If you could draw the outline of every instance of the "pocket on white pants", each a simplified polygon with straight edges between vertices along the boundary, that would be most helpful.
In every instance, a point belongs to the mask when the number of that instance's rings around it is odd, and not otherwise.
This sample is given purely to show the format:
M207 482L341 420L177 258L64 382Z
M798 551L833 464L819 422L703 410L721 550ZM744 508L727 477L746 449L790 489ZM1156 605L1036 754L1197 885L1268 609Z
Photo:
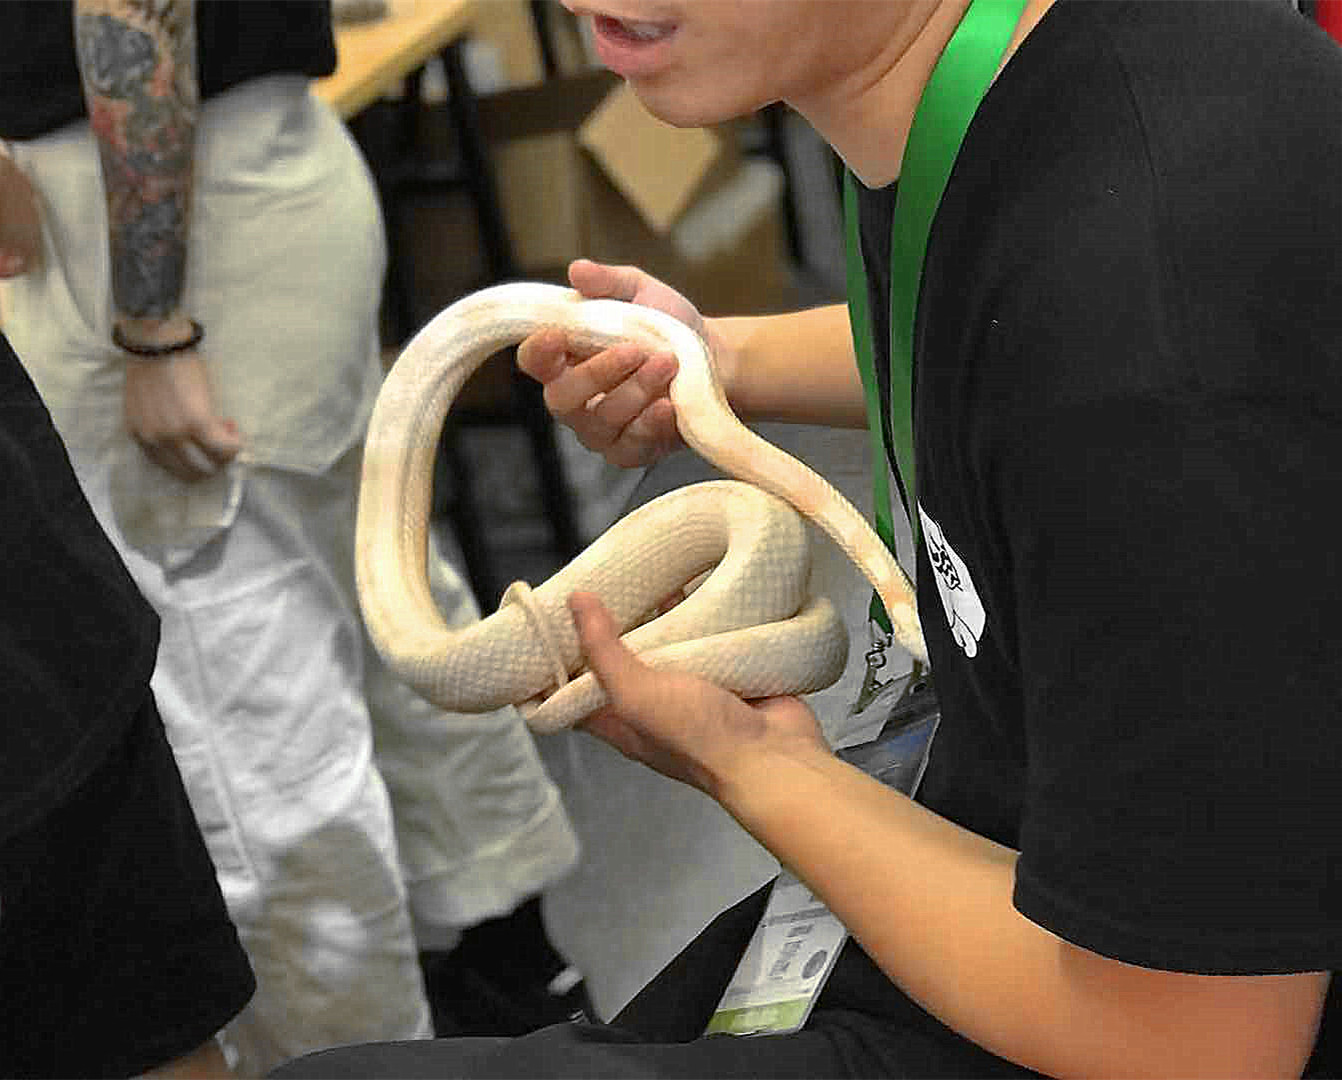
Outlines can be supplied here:
M362 688L362 642L359 629L343 605L328 575L307 560L290 560L249 574L232 588L215 574L212 594L180 608L187 645L194 654L201 714L210 727L207 737L246 817L245 831L266 835L268 843L284 844L286 832L298 832L333 816L340 817L365 798L371 764L371 737Z

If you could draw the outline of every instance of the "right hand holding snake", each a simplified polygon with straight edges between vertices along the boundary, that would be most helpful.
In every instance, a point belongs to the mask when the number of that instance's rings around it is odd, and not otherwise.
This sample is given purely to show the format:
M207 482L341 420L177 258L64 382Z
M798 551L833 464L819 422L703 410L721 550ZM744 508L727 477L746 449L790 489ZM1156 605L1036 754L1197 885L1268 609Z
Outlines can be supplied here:
M544 385L545 404L556 418L570 427L584 446L604 456L608 462L624 467L645 467L684 445L678 432L667 390L678 366L670 352L653 352L634 344L622 344L594 353L576 348L561 330L544 330L522 341L518 351L518 367ZM721 376L722 351L710 326L689 300L670 287L635 267L617 267L578 259L569 268L570 285L586 299L609 298L632 302L659 310L685 323L708 342Z
M579 592L570 597L569 607L587 663L606 693L610 703L584 720L581 726L629 758L694 787L721 801L727 799L741 764L766 752L797 758L831 755L813 710L795 696L777 696L749 702L703 678L673 670L658 670L645 664L621 641L618 625L596 595Z

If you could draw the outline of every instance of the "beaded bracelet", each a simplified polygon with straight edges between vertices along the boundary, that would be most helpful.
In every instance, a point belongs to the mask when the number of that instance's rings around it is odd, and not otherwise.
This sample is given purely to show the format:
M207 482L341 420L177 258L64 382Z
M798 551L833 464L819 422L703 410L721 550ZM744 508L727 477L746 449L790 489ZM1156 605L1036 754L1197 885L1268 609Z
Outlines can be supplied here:
M150 359L159 359L193 349L204 339L204 329L200 323L192 318L190 335L182 341L165 345L148 345L129 342L123 335L119 326L114 325L111 334L112 341L117 347L133 356Z

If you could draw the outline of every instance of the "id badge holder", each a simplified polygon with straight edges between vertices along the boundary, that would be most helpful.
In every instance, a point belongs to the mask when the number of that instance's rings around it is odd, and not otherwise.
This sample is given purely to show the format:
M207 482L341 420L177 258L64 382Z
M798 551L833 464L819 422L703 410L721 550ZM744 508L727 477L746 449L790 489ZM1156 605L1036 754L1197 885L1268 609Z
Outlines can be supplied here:
M775 1035L797 1031L805 1024L847 938L847 930L805 884L784 868L775 880L766 909L704 1034ZM930 678L917 661L906 675L881 682L879 678L889 640L873 627L873 647L867 654L867 674L851 713L885 710L890 714L873 740L837 751L837 755L887 785L912 796L921 780L929 746L941 713Z

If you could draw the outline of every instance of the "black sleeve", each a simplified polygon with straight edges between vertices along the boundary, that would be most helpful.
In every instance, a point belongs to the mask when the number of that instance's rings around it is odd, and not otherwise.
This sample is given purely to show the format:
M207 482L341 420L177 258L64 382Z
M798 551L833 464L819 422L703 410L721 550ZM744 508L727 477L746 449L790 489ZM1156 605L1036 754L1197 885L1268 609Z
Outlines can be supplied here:
M43 819L0 843L0 1053L0 1076L130 1076L184 1055L206 1042L244 1007L256 984L230 919L154 705L150 696L98 768Z
M51 417L6 339L0 332L0 679L5 691L5 716L0 728L0 841L35 822L90 773L139 707L155 665L159 622L87 503Z

